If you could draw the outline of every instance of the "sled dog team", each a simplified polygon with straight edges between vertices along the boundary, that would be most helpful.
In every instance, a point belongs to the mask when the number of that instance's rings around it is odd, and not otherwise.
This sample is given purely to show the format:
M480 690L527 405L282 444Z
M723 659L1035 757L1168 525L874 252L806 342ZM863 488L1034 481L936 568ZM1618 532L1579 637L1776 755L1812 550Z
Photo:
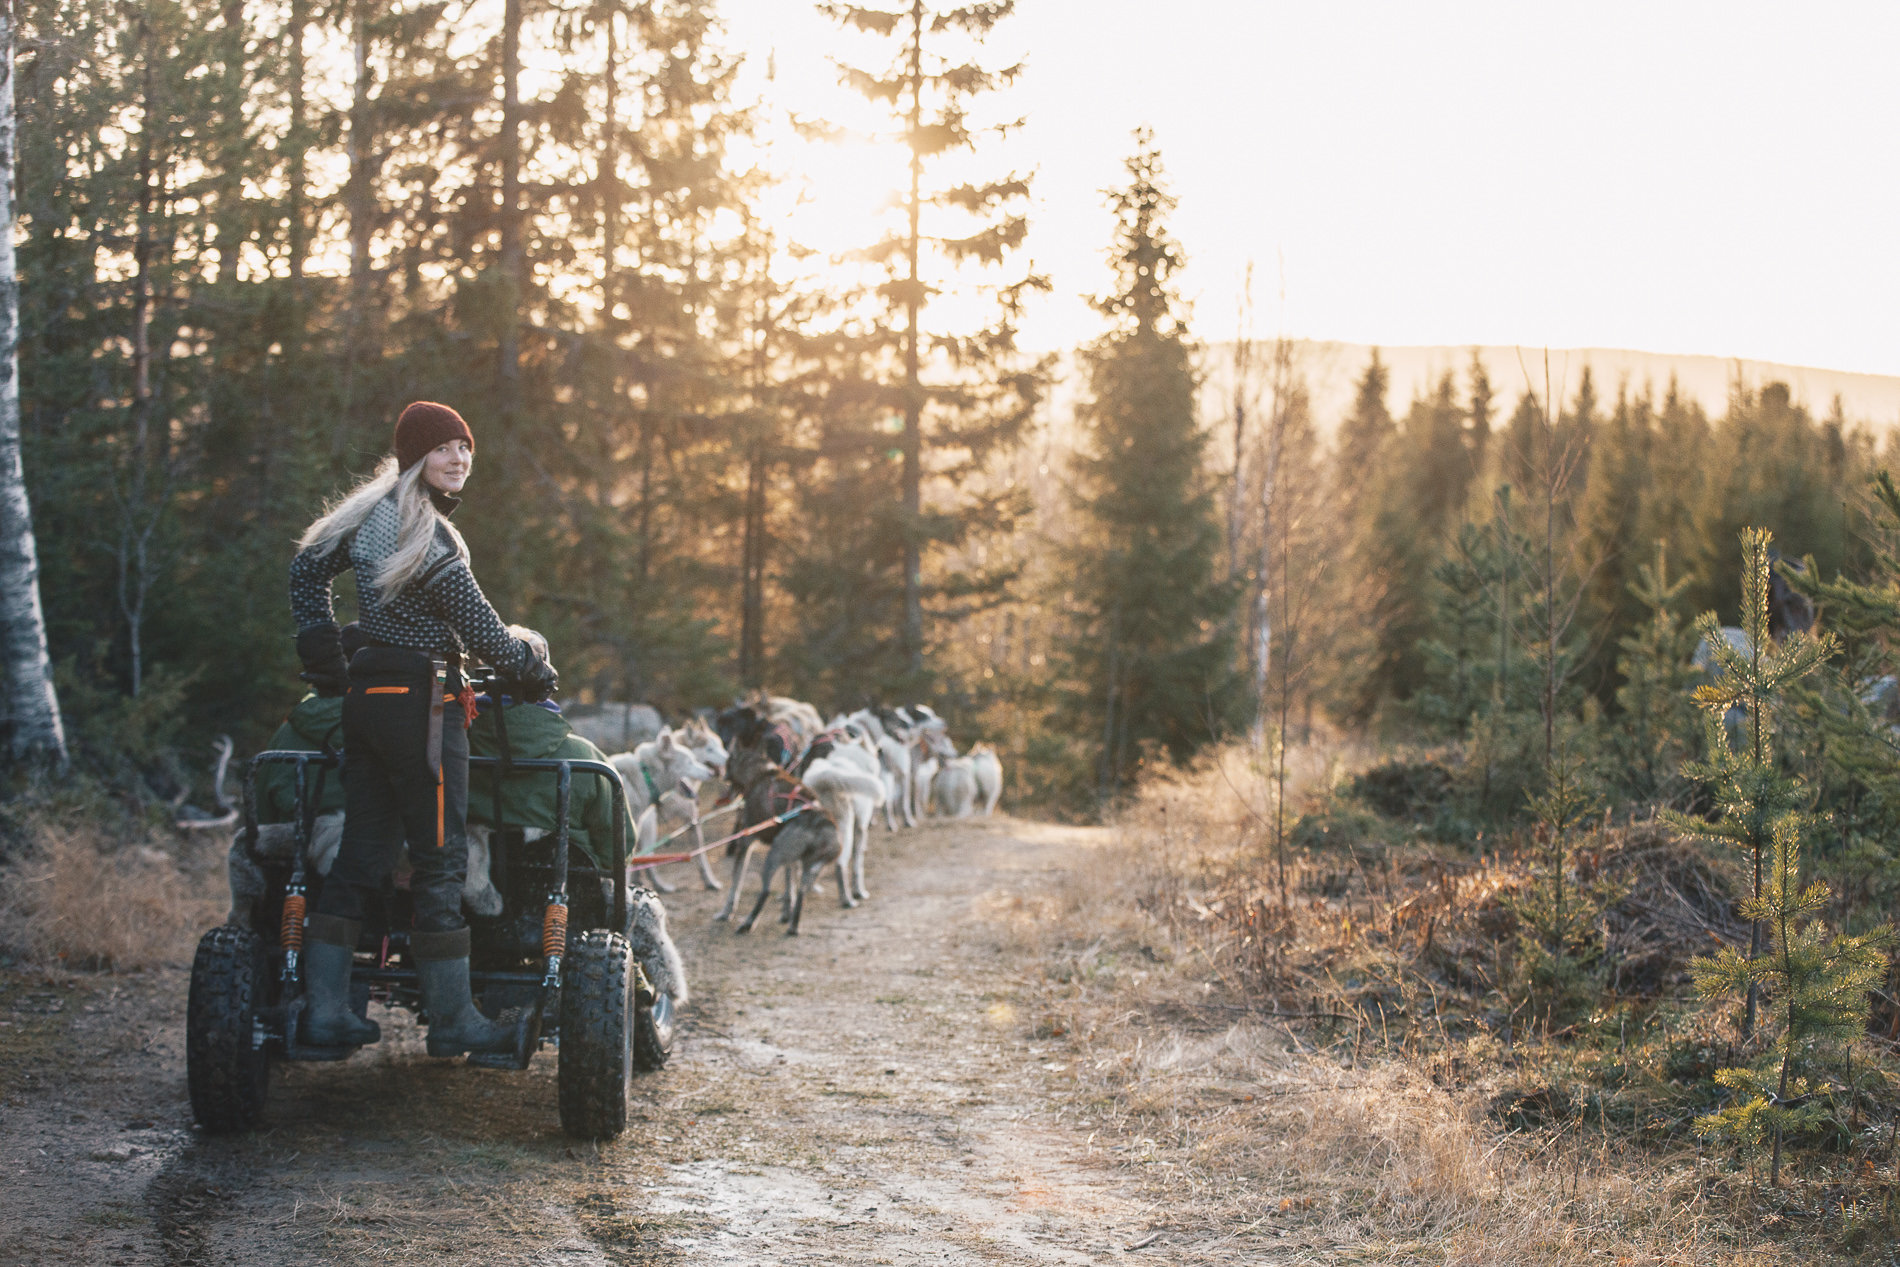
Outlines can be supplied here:
M927 707L864 709L825 721L811 705L787 698L760 694L719 714L713 726L731 754L726 780L745 799L739 831L758 831L758 840L768 845L758 900L738 931L749 931L762 909L778 869L788 869L782 920L796 934L804 894L827 863L836 867L840 905L850 909L866 898L865 862L874 812L882 806L887 830L895 831L899 814L907 826L915 826L933 795L940 810L967 817L983 789L985 814L992 812L1001 790L1001 767L992 748L980 744L969 757L958 757L941 718ZM753 841L748 836L730 841L731 886L717 920L732 917L743 884Z
M886 829L915 825L931 810L954 817L993 813L1002 791L1002 768L992 746L981 743L959 756L942 718L927 706L866 708L825 721L811 705L785 697L758 694L708 720L695 716L626 752L605 756L572 732L553 706L485 700L484 708L507 708L511 729L555 727L562 740L559 749L536 748L535 755L601 759L618 773L632 823L629 868L661 892L675 891L640 854L690 853L706 889L722 888L710 865L707 841L725 836L731 883L716 921L733 917L755 844L766 846L760 892L738 932L752 930L780 870L787 871L781 921L796 935L804 896L826 865L835 865L840 904L849 909L866 899L865 862L873 816L882 807ZM296 833L281 786L274 795L260 787L259 801L266 817L252 850L235 838L227 858L233 901L228 922L244 926L266 882L255 858L289 858ZM492 826L471 820L462 901L471 914L492 917L502 912L502 897L490 879ZM316 808L306 858L308 866L327 876L343 837L343 812L334 793ZM682 1005L685 986L657 899L636 906L634 921L653 945L658 973L677 984ZM319 750L326 719L314 695L298 711L317 710L315 722L292 715L271 746ZM728 782L739 813L714 816L701 809L703 784L720 778ZM495 803L505 819L521 822L525 841L541 839L553 831L548 815ZM471 819L489 810L486 795L472 788ZM509 632L545 648L538 634L515 626ZM577 824L590 812L579 794L572 814ZM572 827L570 833L585 840L585 825Z

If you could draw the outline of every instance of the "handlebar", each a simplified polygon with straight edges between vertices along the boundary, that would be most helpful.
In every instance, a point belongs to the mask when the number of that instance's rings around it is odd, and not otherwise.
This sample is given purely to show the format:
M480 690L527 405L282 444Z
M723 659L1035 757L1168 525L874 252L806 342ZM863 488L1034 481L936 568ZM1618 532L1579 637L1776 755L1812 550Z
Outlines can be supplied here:
M485 676L473 676L465 675L464 680L466 686L477 694L487 694L492 697L507 696L517 702L521 702L525 699L524 683L517 679L498 674L491 673Z

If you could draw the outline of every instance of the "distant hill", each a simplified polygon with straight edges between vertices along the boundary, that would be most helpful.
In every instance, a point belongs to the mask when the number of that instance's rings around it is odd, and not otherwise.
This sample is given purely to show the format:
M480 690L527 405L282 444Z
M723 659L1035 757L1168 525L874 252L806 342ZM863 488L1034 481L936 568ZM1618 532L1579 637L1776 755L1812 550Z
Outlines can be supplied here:
M1620 382L1637 394L1649 386L1660 401L1673 375L1682 394L1698 399L1712 417L1724 412L1731 384L1738 378L1751 389L1771 380L1788 383L1795 398L1818 417L1827 415L1837 394L1850 421L1881 434L1900 423L1900 377L1782 365L1761 361L1590 348L1549 350L1550 379L1568 401L1586 364L1593 370L1599 398L1607 405L1613 403ZM1295 355L1313 396L1320 430L1329 435L1351 402L1355 382L1363 372L1372 350L1368 345L1296 339ZM1443 372L1452 371L1463 399L1472 349L1467 346L1382 346L1379 353L1391 371L1387 405L1395 417L1403 415L1414 397L1431 392ZM1490 346L1478 348L1497 397L1499 414L1506 417L1527 383L1543 393L1544 349ZM1208 373L1202 412L1210 419L1226 414L1231 394L1232 344L1208 345L1203 363Z

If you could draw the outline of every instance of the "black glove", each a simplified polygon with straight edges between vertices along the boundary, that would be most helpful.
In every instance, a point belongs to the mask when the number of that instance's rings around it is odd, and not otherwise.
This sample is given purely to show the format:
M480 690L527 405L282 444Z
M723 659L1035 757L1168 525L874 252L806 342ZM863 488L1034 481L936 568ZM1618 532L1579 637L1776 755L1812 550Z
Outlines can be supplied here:
M345 695L350 687L347 664L343 654L340 630L335 623L325 623L300 631L296 639L296 650L305 668L300 678L312 685L320 697L331 698Z
M531 647L527 647L523 665L515 676L519 685L521 702L538 703L551 697L558 688L558 674L551 664L541 658Z

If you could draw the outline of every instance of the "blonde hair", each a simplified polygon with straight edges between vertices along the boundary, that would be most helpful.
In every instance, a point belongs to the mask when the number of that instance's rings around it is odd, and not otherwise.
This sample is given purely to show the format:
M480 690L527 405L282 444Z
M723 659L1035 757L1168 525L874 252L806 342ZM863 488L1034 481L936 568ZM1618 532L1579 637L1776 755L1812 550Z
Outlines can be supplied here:
M388 456L352 489L327 504L322 515L305 530L298 542L299 551L313 550L321 558L343 545L363 524L378 504L395 491L399 523L396 548L382 561L373 577L358 577L367 605L380 605L392 599L427 568L438 523L447 526L458 555L466 561L467 549L458 532L435 510L422 477L424 463L418 462L399 472L395 456Z

